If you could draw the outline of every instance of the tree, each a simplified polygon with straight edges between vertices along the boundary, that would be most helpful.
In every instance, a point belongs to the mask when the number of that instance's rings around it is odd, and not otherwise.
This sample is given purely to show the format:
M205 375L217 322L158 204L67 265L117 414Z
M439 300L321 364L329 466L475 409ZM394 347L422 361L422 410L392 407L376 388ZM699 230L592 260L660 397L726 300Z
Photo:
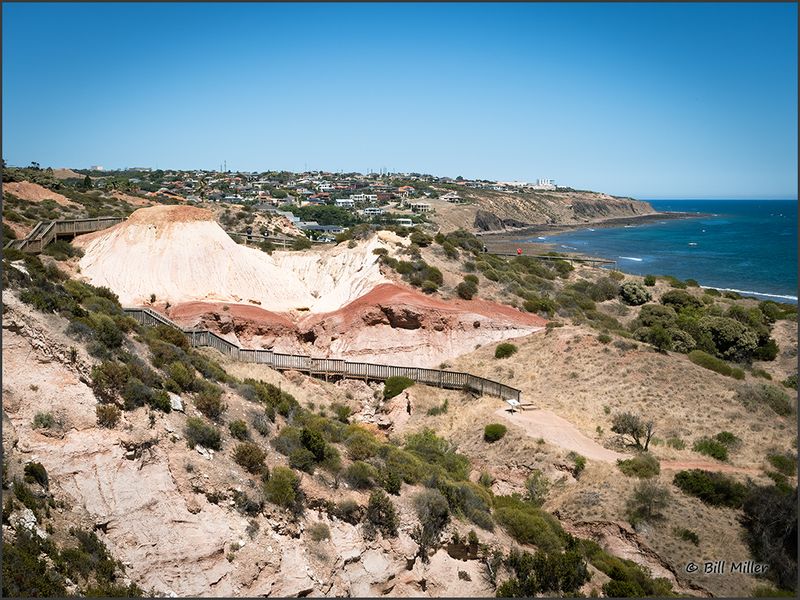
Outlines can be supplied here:
M646 451L654 432L654 422L651 420L645 421L640 416L627 412L615 414L612 420L612 431L623 436L629 436L632 441L632 445L639 449ZM644 437L644 444L641 442Z
M634 489L633 495L629 500L627 504L627 514L631 524L635 525L640 522L657 520L662 517L661 511L667 506L670 496L669 490L655 480L645 479L640 482Z
M371 493L368 504L366 514L368 525L368 530L370 534L375 530L380 531L384 536L391 537L397 537L397 528L399 524L399 519L395 509L388 495L380 489L376 489Z
M87 190L93 188L91 178L87 175L86 175L83 180L82 184L81 185L82 189L86 189Z

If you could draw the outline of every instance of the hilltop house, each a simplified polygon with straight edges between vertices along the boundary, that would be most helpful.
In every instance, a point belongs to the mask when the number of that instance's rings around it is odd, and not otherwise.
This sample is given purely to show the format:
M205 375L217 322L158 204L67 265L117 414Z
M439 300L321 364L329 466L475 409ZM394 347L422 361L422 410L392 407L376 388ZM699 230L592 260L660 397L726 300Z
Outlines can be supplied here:
M452 203L462 203L462 197L460 197L457 192L451 191L439 197L442 200Z
M353 209L356 202L352 198L346 199L339 199L335 200L336 206L342 208Z
M426 213L431 211L431 206L429 203L421 202L414 203L409 203L408 205L412 212L419 213Z

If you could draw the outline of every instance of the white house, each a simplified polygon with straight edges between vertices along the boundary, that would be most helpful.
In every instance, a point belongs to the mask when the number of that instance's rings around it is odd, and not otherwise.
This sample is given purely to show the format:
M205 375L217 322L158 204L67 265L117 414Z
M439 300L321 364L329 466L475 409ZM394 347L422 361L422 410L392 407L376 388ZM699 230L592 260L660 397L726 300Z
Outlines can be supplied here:
M453 203L459 203L463 200L458 194L458 193L454 191L450 191L439 198L442 200Z
M376 207L368 207L363 210L363 214L367 216L372 216L381 215L385 212L382 208Z
M395 220L397 224L402 227L412 227L413 223L411 219L409 218L399 218Z
M413 212L418 213L425 213L430 212L431 206L429 203L419 202L416 203L409 203L409 207Z
M355 202L352 198L348 199L338 199L334 201L337 207L350 209L354 208Z

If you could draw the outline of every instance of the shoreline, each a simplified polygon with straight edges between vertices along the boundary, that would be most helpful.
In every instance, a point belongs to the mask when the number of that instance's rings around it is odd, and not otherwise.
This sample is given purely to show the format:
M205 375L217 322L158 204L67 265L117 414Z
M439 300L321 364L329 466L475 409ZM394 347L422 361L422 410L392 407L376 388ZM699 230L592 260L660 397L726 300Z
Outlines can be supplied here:
M562 224L535 224L522 228L483 232L475 233L479 238L496 241L512 241L538 234L558 234L590 228L594 229L623 227L627 225L640 225L663 220L685 219L711 217L711 213L665 212L657 212L627 217L615 217L603 220L580 223Z

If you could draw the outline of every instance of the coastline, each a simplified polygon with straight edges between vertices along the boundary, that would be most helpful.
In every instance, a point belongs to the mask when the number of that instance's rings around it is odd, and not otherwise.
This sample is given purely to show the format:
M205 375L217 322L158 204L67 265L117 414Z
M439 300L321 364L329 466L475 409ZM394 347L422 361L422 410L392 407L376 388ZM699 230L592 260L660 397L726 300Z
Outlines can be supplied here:
M629 217L614 217L602 220L565 224L535 224L523 228L507 229L500 231L479 232L475 235L488 240L497 241L512 241L539 234L557 234L589 228L608 228L623 227L627 225L640 225L665 220L699 218L712 216L706 213L684 212L655 212L642 215L637 215Z

